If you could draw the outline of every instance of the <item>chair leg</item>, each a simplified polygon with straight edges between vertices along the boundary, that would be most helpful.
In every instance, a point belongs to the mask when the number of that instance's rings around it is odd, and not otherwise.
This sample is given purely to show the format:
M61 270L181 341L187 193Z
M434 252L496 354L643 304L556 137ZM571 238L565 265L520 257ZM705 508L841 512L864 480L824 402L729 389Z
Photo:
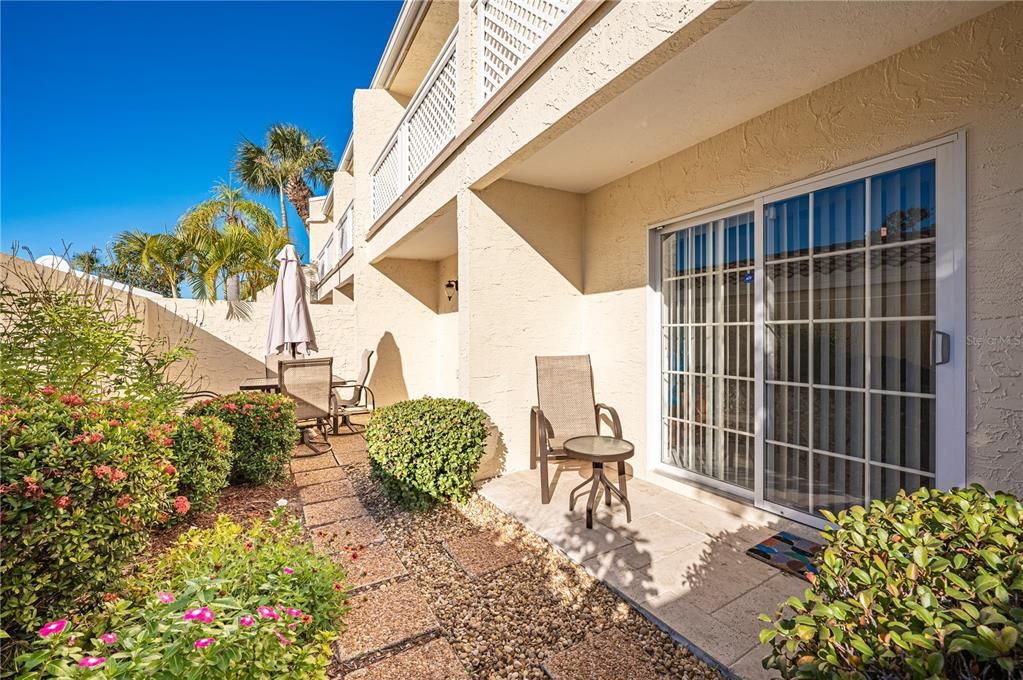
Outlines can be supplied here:
M549 504L550 500L550 492L549 485L547 452L541 449L540 454L540 465L541 487L541 494L542 504Z

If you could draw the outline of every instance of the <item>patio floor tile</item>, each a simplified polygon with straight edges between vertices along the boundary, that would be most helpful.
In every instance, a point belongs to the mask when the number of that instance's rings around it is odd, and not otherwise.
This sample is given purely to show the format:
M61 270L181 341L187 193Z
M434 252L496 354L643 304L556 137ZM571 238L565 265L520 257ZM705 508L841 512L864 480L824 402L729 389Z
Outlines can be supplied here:
M291 463L291 469L292 473L296 473L322 469L338 466L332 454L320 454L320 455L293 457Z
M598 521L622 535L628 537L642 549L632 551L625 555L626 562L632 567L637 568L649 564L652 559L670 554L690 545L698 543L706 538L705 534L695 531L660 514L656 513L627 522L624 514L613 516L600 516Z
M329 554L337 553L351 546L364 546L383 541L384 537L379 528L371 518L363 516L322 526L311 530L314 545L316 549Z
M365 515L367 511L356 496L350 496L327 501L305 505L303 509L305 517L306 527L314 527L340 520L345 520Z
M616 628L589 637L585 640L554 655L544 665L544 669L553 680L616 680L626 678L630 680L651 680L665 677L642 648L641 644Z
M351 588L356 589L372 585L407 574L407 570L392 547L387 543L366 546L364 550L338 552L333 559L345 567L347 574L346 582ZM353 552L358 555L354 559Z
M447 641L440 638L407 650L345 676L346 680L408 680L412 678L419 680L455 680L470 677Z
M350 497L356 495L354 489L348 480L334 480L323 483L304 487L299 490L299 496L303 503L315 503L342 497Z
M414 581L410 580L386 586L354 597L351 601L351 610L347 617L346 626L337 643L338 656L342 660L351 659L438 629L439 625L426 600L420 593Z
M751 639L758 639L760 630L769 626L758 619L760 614L774 615L778 607L793 595L802 599L805 589L810 587L809 583L802 579L779 571L776 575L734 600L714 611L713 616L722 621L728 622Z
M296 485L300 487L310 486L315 484L319 484L330 481L341 480L347 479L345 472L339 467L333 467L319 470L295 473L294 477Z
M723 622L690 603L683 597L651 609L654 614L666 624L718 661L728 666L734 663L754 646L757 642L735 628L732 622Z
M779 677L777 671L764 669L762 665L762 660L767 656L770 651L770 647L765 645L758 645L746 653L732 665L730 669L735 675L743 680L767 680Z
M631 540L598 523L594 523L594 529L587 529L585 523L577 521L565 526L554 526L537 530L538 534L563 551L573 560L580 563L597 555L629 545Z
M444 545L450 555L470 576L475 577L497 570L520 561L523 556L523 552L519 550L515 543L510 542L493 532L484 532L474 535L445 541Z

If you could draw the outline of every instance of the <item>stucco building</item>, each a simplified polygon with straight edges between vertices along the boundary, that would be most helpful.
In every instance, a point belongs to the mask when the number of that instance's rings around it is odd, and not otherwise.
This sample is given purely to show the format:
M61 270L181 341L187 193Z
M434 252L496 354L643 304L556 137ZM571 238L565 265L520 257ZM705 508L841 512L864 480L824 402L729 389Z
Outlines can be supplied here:
M377 351L371 383L380 404L422 395L456 396L478 402L494 421L493 464L514 471L529 468L529 410L536 400L535 355L590 354L598 399L619 409L626 438L635 443L634 474L680 493L723 497L814 524L818 507L837 509L922 485L982 484L1023 494L1023 237L1023 5L993 2L695 2L532 0L406 1L370 86L353 95L354 129L328 195L312 199L311 253L319 253L316 301L334 308L320 335L341 338L353 360L365 347Z

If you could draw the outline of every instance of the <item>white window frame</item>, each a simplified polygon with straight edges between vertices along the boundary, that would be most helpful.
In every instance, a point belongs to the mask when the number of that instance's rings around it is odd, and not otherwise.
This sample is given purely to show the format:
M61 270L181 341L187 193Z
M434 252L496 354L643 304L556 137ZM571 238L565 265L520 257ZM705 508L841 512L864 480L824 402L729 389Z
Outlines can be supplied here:
M823 526L827 523L821 518L765 501L763 468L765 424L764 401L764 239L763 208L765 204L928 161L935 162L936 211L939 221L936 244L936 329L950 335L949 362L935 370L937 403L936 421L935 485L943 489L966 485L967 462L966 433L966 302L966 131L958 131L950 135L886 155L648 226L647 347L647 471L650 477L697 483L749 502L759 508L815 526ZM662 463L661 344L661 242L664 235L713 220L752 210L755 216L755 253L754 332L755 486L752 492Z

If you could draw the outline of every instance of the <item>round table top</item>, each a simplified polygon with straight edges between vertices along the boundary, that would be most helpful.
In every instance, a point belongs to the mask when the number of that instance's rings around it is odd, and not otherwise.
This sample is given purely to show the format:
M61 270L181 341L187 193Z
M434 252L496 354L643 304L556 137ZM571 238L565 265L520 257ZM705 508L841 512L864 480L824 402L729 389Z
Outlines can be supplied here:
M634 453L634 447L632 443L626 440L607 436L583 436L569 439L564 444L564 449L570 457L595 462L613 462L622 461L632 457Z

